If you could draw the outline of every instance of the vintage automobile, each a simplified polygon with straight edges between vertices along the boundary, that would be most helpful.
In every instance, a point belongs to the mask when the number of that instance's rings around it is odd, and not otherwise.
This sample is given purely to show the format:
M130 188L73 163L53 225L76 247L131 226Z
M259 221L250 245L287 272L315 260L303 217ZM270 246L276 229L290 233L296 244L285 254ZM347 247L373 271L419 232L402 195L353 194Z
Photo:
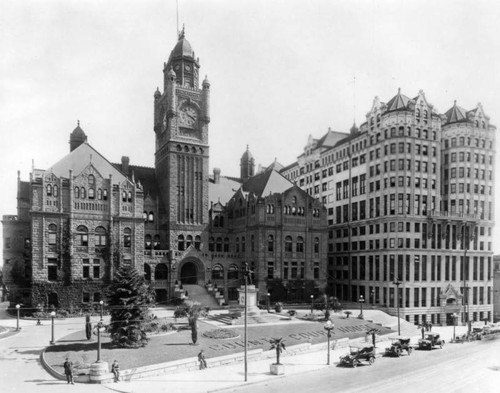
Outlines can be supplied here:
M350 346L350 353L342 357L341 355L339 365L342 366L349 366L356 367L363 361L368 362L370 365L374 363L375 359L375 351L373 346L358 347Z
M410 342L410 338L408 337L394 337L396 338L391 338L392 342L390 347L386 348L385 351L384 356L396 356L398 357L402 355L403 351L406 351L408 355L410 355L413 348L411 347Z
M442 338L441 340L439 333L427 333L424 339L419 339L418 345L418 349L431 350L435 347L437 347L442 348L445 342Z

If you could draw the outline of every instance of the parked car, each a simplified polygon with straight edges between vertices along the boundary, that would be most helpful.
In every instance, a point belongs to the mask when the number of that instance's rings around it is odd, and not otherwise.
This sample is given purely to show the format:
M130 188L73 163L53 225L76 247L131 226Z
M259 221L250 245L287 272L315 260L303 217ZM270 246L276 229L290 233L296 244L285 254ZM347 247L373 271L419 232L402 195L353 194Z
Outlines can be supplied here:
M395 356L399 357L404 352L402 351L406 351L408 355L410 355L413 348L411 347L410 342L410 338L406 337L394 337L396 338L391 338L392 342L390 347L386 348L384 355L387 356Z
M418 346L419 350L420 349L430 350L436 347L442 348L445 342L442 338L441 340L439 333L427 333L424 339L419 339Z
M350 346L350 353L344 356L341 356L339 366L349 366L356 367L363 361L368 362L370 365L374 363L375 359L375 351L373 346L362 347L358 347Z

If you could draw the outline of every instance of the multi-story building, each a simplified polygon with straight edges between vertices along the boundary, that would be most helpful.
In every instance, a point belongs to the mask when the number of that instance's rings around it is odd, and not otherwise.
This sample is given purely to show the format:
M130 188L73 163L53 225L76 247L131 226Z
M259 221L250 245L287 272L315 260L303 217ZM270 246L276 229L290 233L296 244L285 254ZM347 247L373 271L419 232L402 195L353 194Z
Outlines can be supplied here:
M496 255L493 257L494 263L494 267L493 290L493 298L494 308L493 317L493 321L496 322L500 321L500 255Z
M176 283L197 285L216 284L225 302L237 299L237 289L242 283L241 271L245 263L249 264L262 301L270 291L273 298L280 298L280 291L289 290L291 298L304 298L311 293L322 292L326 286L326 211L321 203L285 178L276 170L281 168L275 162L259 174L254 173L254 160L248 148L240 160L240 178L222 177L217 168L210 177L208 162L209 158L208 127L210 120L210 84L206 77L199 88L199 63L183 31L163 68L163 93L158 88L154 95L155 167L132 166L128 157L122 157L121 163L112 164L87 142L87 136L79 124L70 137L70 153L46 170L33 169L29 181L18 180L17 215L3 216L4 256L3 281L10 291L10 300L28 305L53 305L57 307L86 307L103 299L103 292L119 265L130 264L142 273L155 290L158 303L169 301L175 294Z
M341 139L332 139L332 130L318 141L310 137L304 153L297 162L282 169L284 176L298 184L311 195L321 200L328 207L328 290L343 300L363 301L386 308L391 313L396 314L398 306L407 320L412 322L451 323L458 314L463 321L492 318L492 237L494 202L495 127L491 125L481 106L469 111L455 105L444 114L438 114L421 91L413 100L399 93L386 104L375 98L373 105L359 129L355 126Z

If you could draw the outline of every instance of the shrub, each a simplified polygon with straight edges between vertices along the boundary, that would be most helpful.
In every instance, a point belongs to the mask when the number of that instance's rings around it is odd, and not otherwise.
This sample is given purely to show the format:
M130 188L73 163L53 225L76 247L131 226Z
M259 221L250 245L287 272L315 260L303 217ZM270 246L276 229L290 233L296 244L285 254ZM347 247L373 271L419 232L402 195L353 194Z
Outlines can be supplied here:
M205 337L215 339L223 339L234 338L239 336L238 332L233 329L227 329L219 328L221 329L217 329L204 332L203 335Z

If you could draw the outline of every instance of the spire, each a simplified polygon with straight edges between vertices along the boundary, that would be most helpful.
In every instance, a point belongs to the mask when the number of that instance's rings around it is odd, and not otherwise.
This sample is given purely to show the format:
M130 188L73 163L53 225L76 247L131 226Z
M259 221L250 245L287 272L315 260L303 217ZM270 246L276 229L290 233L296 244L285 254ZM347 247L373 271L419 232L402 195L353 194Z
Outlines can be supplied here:
M185 26L183 23L183 27L182 29L178 34L178 40L180 40L184 38L185 38Z

